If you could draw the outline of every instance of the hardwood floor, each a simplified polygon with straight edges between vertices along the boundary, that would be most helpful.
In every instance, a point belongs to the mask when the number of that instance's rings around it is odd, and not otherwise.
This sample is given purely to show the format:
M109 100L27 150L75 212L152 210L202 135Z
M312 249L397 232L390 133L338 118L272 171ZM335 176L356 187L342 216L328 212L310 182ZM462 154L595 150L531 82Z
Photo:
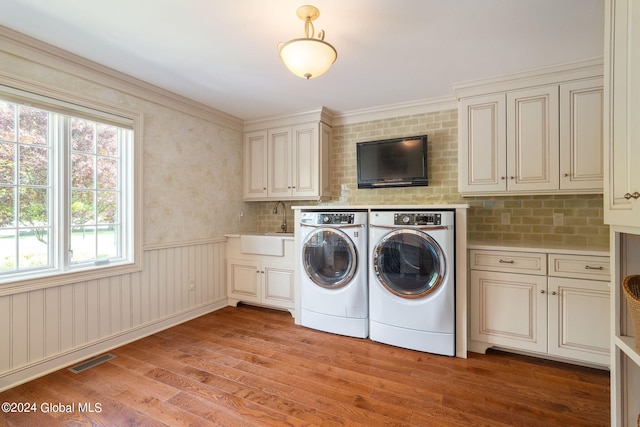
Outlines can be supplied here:
M247 306L228 307L112 351L116 358L76 375L65 369L1 393L0 402L35 402L36 413L0 413L0 424L11 426L98 425L119 426L236 426L269 425L375 426L382 425L449 426L609 426L609 372L498 352L482 355L470 353L468 360L439 356L393 347L367 340L339 336L296 326L288 313ZM71 410L45 413L46 408Z

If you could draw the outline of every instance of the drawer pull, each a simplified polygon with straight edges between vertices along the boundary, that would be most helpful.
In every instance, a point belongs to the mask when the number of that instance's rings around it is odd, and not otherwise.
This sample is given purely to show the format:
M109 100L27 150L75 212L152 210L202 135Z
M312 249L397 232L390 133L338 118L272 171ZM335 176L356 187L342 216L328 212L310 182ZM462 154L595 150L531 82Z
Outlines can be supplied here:
M505 260L501 259L500 258L499 263L508 264L513 264L516 262L513 260Z
M589 270L604 270L604 268L603 266L593 267L588 265L584 267L586 268L584 269Z

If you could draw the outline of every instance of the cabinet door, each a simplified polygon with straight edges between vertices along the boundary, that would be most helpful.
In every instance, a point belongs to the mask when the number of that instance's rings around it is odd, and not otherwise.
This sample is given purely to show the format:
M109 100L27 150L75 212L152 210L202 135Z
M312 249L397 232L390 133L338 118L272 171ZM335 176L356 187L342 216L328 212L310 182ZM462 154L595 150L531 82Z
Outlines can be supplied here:
M602 190L603 186L604 167L603 162L603 96L602 79L590 79L560 85L560 189L588 189Z
M459 106L459 191L463 193L484 192L500 192L506 190L506 153L505 94L494 94L486 96L461 99Z
M263 296L263 303L283 308L294 308L294 283L293 279L294 273L290 266L274 264L265 264L263 270L264 291Z
M293 178L292 185L292 195L295 197L311 197L319 195L319 174L318 169L320 164L318 126L317 122L316 123L294 126L292 130L293 138L293 152L291 165Z
M540 352L547 352L547 317L546 276L541 276L471 270L470 275L470 336L472 340L518 349Z
M247 133L244 138L243 155L244 159L243 168L243 199L262 198L267 196L267 131L257 131L255 132Z
M549 335L548 350L550 354L591 362L608 365L610 361L610 302L608 282L588 280L550 277L548 285L549 327Z
M260 288L261 279L259 274L260 270L260 263L256 261L233 259L229 259L227 265L227 289L229 298L250 302L260 302L261 295Z
M542 191L557 190L559 186L559 136L558 85L514 91L507 93L507 190L512 191Z
M640 128L638 122L640 115L640 34L640 9L633 1L609 1L607 10L614 25L610 29L605 46L605 58L607 66L605 70L606 107L605 118L606 140L608 149L605 153L605 223L614 225L637 226L640 222L640 169L637 164L640 154Z
M268 196L277 199L281 197L283 199L291 196L292 189L291 168L292 152L291 127L284 127L282 128L270 129L268 132Z
M331 157L332 131L332 127L322 122L320 124L320 138L319 142L320 146L319 151L320 155L319 166L319 171L320 175L318 180L319 184L319 192L318 196L321 197L326 198L331 196L331 183L332 161Z

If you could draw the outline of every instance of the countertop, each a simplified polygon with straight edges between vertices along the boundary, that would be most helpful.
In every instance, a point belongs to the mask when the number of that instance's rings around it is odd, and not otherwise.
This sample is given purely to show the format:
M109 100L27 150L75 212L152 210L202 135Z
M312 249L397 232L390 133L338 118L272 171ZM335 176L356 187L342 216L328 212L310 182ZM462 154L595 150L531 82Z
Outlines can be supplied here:
M442 210L469 209L469 204L427 204L425 205L328 205L306 206L292 206L291 209L294 210L320 211L341 210L349 210L353 211L358 210L362 211L383 210L432 210L437 209Z
M468 241L468 249L498 250L507 251L532 252L545 253L568 254L584 255L603 256L610 256L610 248L607 246L601 246L585 248L583 245L571 245L548 242L530 242L520 241L516 242L494 241Z
M252 232L241 232L237 233L230 233L224 234L224 237L231 238L240 238L241 235L262 236L280 237L284 240L294 240L294 233L280 233L274 232L270 233Z

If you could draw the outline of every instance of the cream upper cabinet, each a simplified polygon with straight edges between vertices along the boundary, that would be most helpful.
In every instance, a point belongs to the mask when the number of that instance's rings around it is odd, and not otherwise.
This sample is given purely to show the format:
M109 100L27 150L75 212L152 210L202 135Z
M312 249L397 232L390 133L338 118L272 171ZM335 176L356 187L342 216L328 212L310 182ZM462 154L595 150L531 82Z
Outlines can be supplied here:
M278 200L319 200L328 196L330 188L330 161L329 156L332 133L331 127L321 121L276 127L245 133L244 144L243 197L245 201Z
M602 80L599 76L593 77L593 67L586 71L570 73L571 79L558 80L558 76L544 78L531 76L523 81L504 82L464 88L457 91L459 100L459 192L466 195L601 193L603 185L603 131L602 113L603 109ZM551 84L540 84L547 80Z
M567 83L560 85L560 142L560 189L586 190L603 187L604 169L603 122L604 100L602 78L596 78Z
M268 129L268 146L267 150L268 166L267 165L268 176L267 180L268 186L268 196L272 198L281 199L290 197L292 192L292 153L293 149L292 140L292 131L291 127L282 127L284 128Z
M292 196L297 198L317 196L320 188L320 179L321 175L319 169L321 166L320 161L322 157L320 151L322 144L322 139L320 134L325 126L321 122L320 127L316 126L302 125L294 126L292 130L294 143L292 153Z
M268 142L267 130L263 131L256 131L245 134L244 138L243 179L243 199L249 199L264 198L268 196L267 189L267 170L268 166L267 149L267 140Z
M605 211L605 224L639 227L640 221L640 167L636 164L640 156L640 95L640 11L640 4L631 0L611 1L609 13L607 40L605 44L605 57L607 62L606 77L607 102L608 108L604 117L607 131L608 149L605 156L606 164Z
M553 191L559 189L559 133L558 86L546 86L542 87L507 92L507 123L507 190L516 192L527 191Z
M611 357L611 426L636 426L640 405L640 352L635 347L634 331L631 325L629 308L623 292L622 283L625 276L640 273L640 169L637 164L640 154L640 66L640 0L605 0L605 41L604 45L605 81L605 160L604 221L612 226L610 235L613 260L611 279L612 319L610 334L613 346Z
M268 196L279 200L292 198L317 197L318 193L320 176L319 171L321 155L320 150L322 144L319 135L324 124L311 123L268 130L268 168L269 172L268 183Z
M468 192L497 192L506 191L506 95L501 93L478 97L462 99L459 105L459 131L460 135L459 154L459 191L463 193Z

